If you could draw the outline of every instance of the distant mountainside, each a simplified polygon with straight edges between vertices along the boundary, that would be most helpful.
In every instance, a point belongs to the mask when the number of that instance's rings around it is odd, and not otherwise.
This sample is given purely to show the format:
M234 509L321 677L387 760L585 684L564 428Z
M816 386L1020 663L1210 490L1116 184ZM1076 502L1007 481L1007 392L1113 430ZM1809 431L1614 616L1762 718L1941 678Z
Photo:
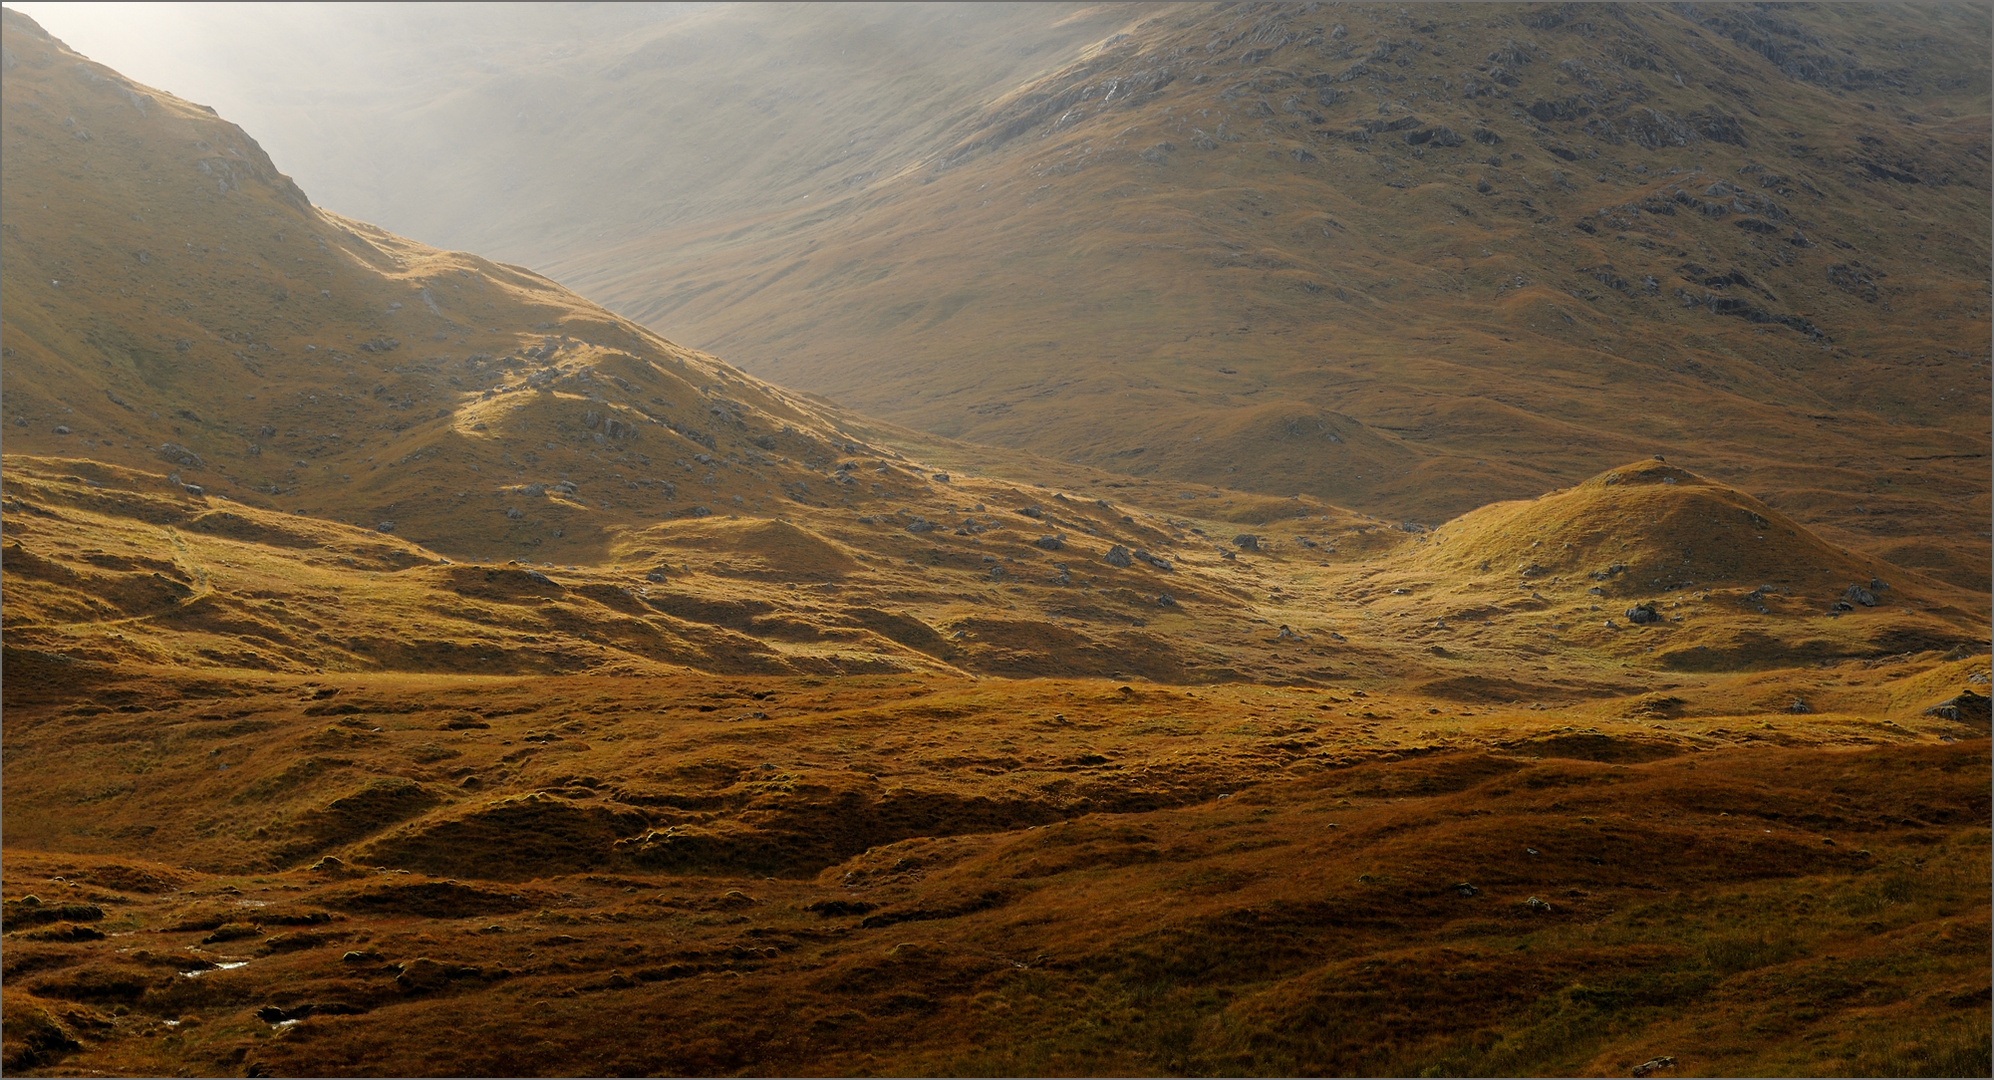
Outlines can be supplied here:
M1362 6L1196 8L1141 18L1068 67L987 104L977 130L927 152L923 169L810 210L623 239L543 264L559 279L777 379L926 430L1152 475L1312 494L1383 514L1438 520L1484 501L1574 481L1631 454L1656 451L1738 484L1842 539L1986 588L1989 424L1989 34L1986 9L1961 7Z
M1316 497L1429 524L1487 501L1576 481L1627 457L1657 451L1749 490L1831 537L1984 591L1989 585L1989 21L1974 5L1432 5L771 6L518 13L485 26L451 11L373 18L382 78L333 94L338 65L305 58L294 81L325 101L269 108L340 194L401 231L520 260L638 320L767 377L912 427L1138 475Z
M946 144L974 126L981 103L1064 66L1078 51L1118 29L1128 16L1118 5L886 3L796 4L628 4L192 7L131 13L170 44L118 65L127 75L212 104L254 132L321 205L421 241L539 267L557 253L594 251L610 236L759 215L920 166L921 147ZM88 54L89 43L63 31L59 10L46 25Z

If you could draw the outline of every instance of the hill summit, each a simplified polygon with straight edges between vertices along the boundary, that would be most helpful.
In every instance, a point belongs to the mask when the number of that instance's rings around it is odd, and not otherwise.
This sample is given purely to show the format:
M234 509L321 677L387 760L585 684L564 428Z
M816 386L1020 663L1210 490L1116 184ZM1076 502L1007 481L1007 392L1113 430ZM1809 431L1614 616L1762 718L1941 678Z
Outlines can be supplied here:
M1580 484L1527 501L1498 503L1472 511L1438 529L1422 552L1426 564L1464 574L1501 568L1523 580L1590 581L1606 596L1638 596L1698 587L1713 588L1747 585L1839 593L1850 584L1866 585L1885 564L1830 545L1801 525L1753 497L1656 458L1609 470Z

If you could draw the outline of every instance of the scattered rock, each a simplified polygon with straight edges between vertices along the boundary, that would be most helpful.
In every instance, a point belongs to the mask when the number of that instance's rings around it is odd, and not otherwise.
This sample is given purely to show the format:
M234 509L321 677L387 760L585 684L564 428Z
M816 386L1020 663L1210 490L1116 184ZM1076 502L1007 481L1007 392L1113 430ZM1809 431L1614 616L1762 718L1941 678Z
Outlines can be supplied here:
M1868 587L1870 591L1874 593L1889 590L1889 585L1878 578L1873 576L1870 581Z
M1811 713L1812 709L1801 699L1795 697L1787 707L1785 711L1790 714L1794 714L1798 715Z
M183 484L183 489L188 495L196 497L204 497L205 491L204 486L193 484Z
M1118 544L1112 546L1103 556L1103 561L1118 568L1127 568L1132 565L1132 557L1128 548Z
M932 478L935 482L944 483L950 483L951 479L950 474L943 472L934 473Z
M932 531L936 528L935 524L920 516L915 516L905 527L906 531L918 534Z
M1062 549L1064 545L1062 537L1055 535L1048 535L1033 541L1033 545L1044 550L1055 551Z
M661 567L650 570L645 576L645 580L654 583L665 583L667 580L667 574L665 569Z
M1017 513L1029 518L1038 519L1042 519L1044 515L1042 507L1035 505L1031 505L1018 510Z
M181 445L168 442L160 445L156 452L157 456L170 464L186 467L200 468L206 463L200 455Z
M1548 913L1553 910L1551 904L1535 896L1531 896L1522 902L1521 906L1534 913Z
M559 482L554 486L556 490L563 494L572 495L577 491L577 486L574 482L565 480Z
M1159 595L1157 601L1158 605L1164 607L1172 607L1177 606L1177 602L1168 593Z
M71 433L71 429L65 425L57 425L53 430L54 434L59 435L67 435Z
M1464 881L1455 884L1451 887L1457 894L1463 897L1472 897L1477 895L1482 891L1470 883Z
M1139 549L1133 553L1134 559L1148 564L1158 569L1169 571L1173 569L1172 564L1166 559Z
M1243 533L1234 537L1232 542L1235 546L1244 551L1257 552L1261 550L1258 536Z
M527 497L535 498L544 497L547 488L542 483L534 482L522 486L518 489L519 493Z
M515 507L505 509L505 516L511 520L518 520L523 519L524 515L522 511Z
M1675 1068L1676 1062L1672 1056L1662 1056L1654 1058L1634 1067L1630 1072L1631 1076L1639 1078L1647 1077L1660 1070L1671 1069Z
M1842 597L1846 600L1867 607L1875 607L1877 602L1875 595L1868 589L1860 585L1851 584L1845 591Z
M525 572L527 577L536 583L555 587L559 587L557 583L540 571L535 569L527 569Z
M1927 709L1924 714L1958 722L1977 722L1985 726L1994 720L1994 700L1969 690L1953 698Z
M1647 602L1625 610L1624 614L1630 623L1638 625L1663 622L1663 618L1653 602Z
M397 523L393 520L383 520L376 525L376 531L383 533L394 533Z

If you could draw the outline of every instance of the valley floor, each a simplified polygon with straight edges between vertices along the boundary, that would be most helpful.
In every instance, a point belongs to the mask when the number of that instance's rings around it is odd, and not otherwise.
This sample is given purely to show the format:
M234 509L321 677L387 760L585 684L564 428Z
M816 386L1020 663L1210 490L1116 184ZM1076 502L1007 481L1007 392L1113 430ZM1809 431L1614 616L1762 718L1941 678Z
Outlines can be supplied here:
M1623 700L1538 709L1426 705L1384 690L891 675L847 678L327 675L92 668L16 653L7 658L5 1062L14 1074L1309 1074L1619 1074L1666 1055L1675 1074L1976 1075L1988 1072L1989 748L1984 717L1807 715L1685 716ZM1926 654L1871 668L1876 678L1957 679L1985 663Z

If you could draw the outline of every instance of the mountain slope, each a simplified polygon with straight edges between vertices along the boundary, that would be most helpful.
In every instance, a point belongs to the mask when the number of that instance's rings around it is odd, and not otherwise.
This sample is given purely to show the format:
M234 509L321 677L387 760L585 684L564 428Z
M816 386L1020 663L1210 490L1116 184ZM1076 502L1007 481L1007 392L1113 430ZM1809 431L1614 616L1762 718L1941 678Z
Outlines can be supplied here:
M452 555L600 555L608 527L727 511L822 503L833 461L877 449L844 432L857 419L783 392L641 330L528 271L460 253L437 251L314 207L245 133L206 110L137 85L66 50L15 15L23 38L8 64L6 421L9 452L72 454L172 473L219 496L385 529ZM522 497L545 515L508 515Z
M1087 59L992 104L982 132L933 153L923 175L743 229L680 230L549 264L555 275L779 378L916 426L1139 472L1310 493L1385 513L1444 518L1486 498L1579 479L1619 458L1654 449L1730 478L1853 541L1894 551L1906 511L1960 580L1983 586L1988 370L1985 227L1987 209L1986 56L1968 9L1782 9L1782 14L1619 7L1595 9L1427 8L1404 18L1384 8L1193 11L1140 23ZM1917 41L1919 63L1902 70L1872 42ZM1893 505L1882 517L1850 511L1880 494Z
M523 260L619 311L769 377L915 428L1138 475L1316 496L1390 517L1437 521L1496 497L1522 497L1653 451L1739 485L1837 540L1986 590L1988 487L1988 37L1985 10L1969 6L1375 6L721 7L711 9L377 15L336 33L267 16L268 57L292 57L281 78L238 49L215 63L274 93L243 96L347 205L406 232Z

